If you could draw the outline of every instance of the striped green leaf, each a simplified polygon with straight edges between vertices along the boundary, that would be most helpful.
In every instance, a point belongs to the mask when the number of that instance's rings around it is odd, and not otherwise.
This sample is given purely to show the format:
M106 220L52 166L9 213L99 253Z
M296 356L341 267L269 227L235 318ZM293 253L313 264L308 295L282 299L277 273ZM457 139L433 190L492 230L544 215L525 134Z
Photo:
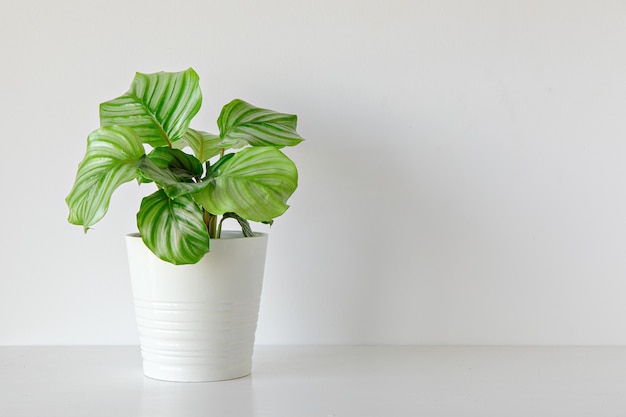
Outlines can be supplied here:
M143 142L155 147L159 146L170 145L183 137L189 126L191 120L199 110L202 101L198 74L191 68L185 71L172 73L162 72L151 74L137 73L128 92L117 98L100 104L100 118L102 126L117 125L124 125L134 128Z
M85 230L96 223L106 214L112 194L117 187L137 177L137 162L144 154L144 150L139 138L132 129L122 126L101 127L90 134L87 139L87 150L84 159L80 162L74 185L66 200L70 211L68 219L70 223L83 226Z
M193 178L198 178L202 176L203 172L203 167L201 162L196 158L178 149L174 149L167 147L156 148L146 156L158 167L164 169L169 169L181 179L189 180Z
M218 160L215 164L208 167L207 175L202 182L190 181L189 175L185 170L181 176L181 171L170 166L162 168L146 155L139 160L138 167L145 182L155 182L171 198L176 198L184 194L191 194L199 192L211 184L214 178L220 175L222 165L236 154L228 154Z
M207 183L189 181L189 174L184 171L182 176L180 172L170 167L160 167L150 158L146 156L139 160L138 166L143 178L148 180L148 182L155 182L158 186L164 190L168 197L175 198L185 194L191 194L199 191L209 184Z
M203 219L202 210L190 196L184 195L171 200L162 189L143 199L137 217L137 223L139 231L146 246L157 256L164 261L179 265L197 263L209 250L209 235Z
M296 131L297 119L296 115L283 114L270 110L258 108L244 101L237 99L223 107L217 122L222 140L222 146L237 148L247 145L256 146L271 146L275 147L294 146L303 140Z
M175 148L182 149L188 145L193 151L195 155L201 162L205 162L214 156L218 155L222 148L220 136L200 131L189 128L181 140L177 141L174 145Z
M254 237L255 235L248 221L235 213L229 212L223 214L222 218L219 224L217 237L221 236L222 225L225 220L231 218L236 220L239 224L243 233L244 237Z
M294 163L278 149L270 147L253 147L242 150L221 165L217 176L202 190L193 196L208 212L219 215L229 212L233 212L246 219L254 221L268 221L283 214L289 206L285 203L297 187L298 174Z
M153 182L162 188L169 185L175 184L182 181L179 177L170 170L166 168L161 168L148 157L144 156L139 161L137 166L142 176L143 182Z

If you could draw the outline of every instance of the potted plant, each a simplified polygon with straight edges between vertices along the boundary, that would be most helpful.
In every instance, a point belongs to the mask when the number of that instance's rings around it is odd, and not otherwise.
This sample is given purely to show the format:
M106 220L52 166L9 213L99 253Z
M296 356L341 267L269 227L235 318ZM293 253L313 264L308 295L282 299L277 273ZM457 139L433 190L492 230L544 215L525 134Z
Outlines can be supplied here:
M137 216L138 233L126 236L135 308L142 347L144 374L162 380L195 381L230 379L249 374L263 273L267 235L252 231L249 221L270 223L288 209L287 201L297 187L297 170L294 163L279 149L298 144L303 140L296 131L297 117L257 107L238 99L225 104L217 120L219 135L191 129L190 122L200 109L202 99L198 76L192 68L182 72L146 74L137 73L128 92L99 106L101 127L88 135L86 155L79 165L74 185L67 198L70 223L83 226L85 232L106 214L112 194L121 184L134 180L155 185L156 191L142 200ZM239 233L222 231L222 222L230 218L236 220L242 229Z

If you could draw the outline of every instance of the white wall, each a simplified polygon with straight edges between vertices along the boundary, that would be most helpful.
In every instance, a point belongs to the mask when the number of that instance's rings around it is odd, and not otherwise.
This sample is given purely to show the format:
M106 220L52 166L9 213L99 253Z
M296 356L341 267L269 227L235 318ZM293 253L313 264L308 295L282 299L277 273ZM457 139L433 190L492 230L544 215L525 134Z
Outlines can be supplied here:
M98 125L97 104L125 92L135 71L181 70L191 66L200 74L205 103L194 125L212 131L221 106L236 96L262 106L299 114L304 144L287 152L300 166L300 188L291 200L292 208L273 226L257 342L264 344L626 344L626 21L626 4L622 1L499 1L303 0L243 1L28 0L0 5L0 124L2 131L0 230L0 344L137 344L122 234L133 230L138 201L152 189L128 183L116 194L106 219L87 235L68 223L64 199L71 186L87 134Z

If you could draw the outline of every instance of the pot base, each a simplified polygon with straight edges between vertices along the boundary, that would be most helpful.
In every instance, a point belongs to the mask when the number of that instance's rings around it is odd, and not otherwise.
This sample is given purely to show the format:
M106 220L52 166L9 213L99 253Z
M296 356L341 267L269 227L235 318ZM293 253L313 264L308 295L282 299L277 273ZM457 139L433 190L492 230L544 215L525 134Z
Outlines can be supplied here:
M245 377L251 375L251 369L234 369L230 371L210 369L194 366L182 367L163 366L153 362L148 362L144 361L143 364L144 375L151 379L170 382L215 382L236 379Z

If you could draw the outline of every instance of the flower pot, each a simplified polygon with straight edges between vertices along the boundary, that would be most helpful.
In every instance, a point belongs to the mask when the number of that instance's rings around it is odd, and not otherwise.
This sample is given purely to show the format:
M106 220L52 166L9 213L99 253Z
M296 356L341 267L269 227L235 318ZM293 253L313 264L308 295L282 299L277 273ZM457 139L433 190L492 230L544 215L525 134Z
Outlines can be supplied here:
M148 377L161 380L194 382L233 379L250 374L264 269L267 240L266 234L245 238L239 232L222 232L222 239L211 239L211 251L205 255L201 261L192 265L174 265L158 259L144 244L138 234L126 236L133 295L142 353L144 374Z

